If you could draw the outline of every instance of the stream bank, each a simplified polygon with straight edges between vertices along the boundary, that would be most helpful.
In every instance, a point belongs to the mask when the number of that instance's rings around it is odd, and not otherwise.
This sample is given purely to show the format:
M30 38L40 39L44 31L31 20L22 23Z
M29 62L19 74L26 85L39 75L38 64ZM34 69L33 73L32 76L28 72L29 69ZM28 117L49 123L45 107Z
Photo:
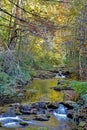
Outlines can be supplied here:
M58 130L56 129L63 130L61 129L68 130L76 130L79 123L79 127L82 128L86 127L86 113L81 115L82 111L84 111L87 109L86 107L86 103L84 106L84 102L81 106L82 101L78 101L79 97L79 96L73 89L67 88L66 89L65 80L63 79L51 78L53 79L43 79L45 80L38 79L34 79L31 84L27 85L24 91L24 95L20 94L20 97L21 101L17 103L17 100L15 100L15 104L11 104L10 106L5 106L6 109L0 108L1 112L1 118L4 117L5 121L6 119L5 123L9 123L7 125L1 122L1 126L2 126L0 129L1 130L8 125L9 129L14 123L14 127L16 127L22 129L23 129L24 126L26 130L30 129L30 125L32 127L38 127L38 130L39 130L40 127L44 127L49 130ZM67 112L60 113L59 107L60 108L61 108L60 105L62 105L62 110L64 110ZM7 117L10 117L10 121L6 120ZM7 113L9 113L8 109L10 109L10 115ZM58 117L62 117L63 115L63 119ZM83 119L79 121L80 118L82 118ZM67 85L67 87L69 83L68 81ZM4 128L4 130L5 130L8 128ZM81 112L79 111L80 109L81 111ZM66 116L67 118L67 119L65 118ZM16 125L15 123L16 120Z
M66 129L65 130L67 130L68 127L70 129L68 130L72 130L71 127L71 126L74 127L70 124L69 124L68 120L64 120L64 122L62 125L63 119L59 121L56 116L55 114L58 108L59 104L59 102L63 102L63 100L64 94L63 94L60 92L56 92L52 89L50 88L56 85L58 81L58 79L48 79L44 80L33 80L31 85L27 85L26 87L25 98L22 98L22 102L20 103L10 105L4 107L8 108L7 110L0 114L2 119L2 115L6 120L6 117L11 117L9 122L14 122L14 126L15 124L14 120L15 121L16 119L16 123L20 123L21 118L22 119L21 124L24 128L24 126L29 126L24 129L28 130L30 126L39 127L38 130L39 130L40 127L44 127L50 130L56 130L57 128L59 129L61 128L62 130L62 127ZM6 125L4 127L4 123L1 124L3 127L0 128L0 130L2 130ZM10 115L8 114L9 112L9 107L10 109ZM12 124L6 124L10 127L9 125L13 125ZM20 127L19 125L20 129L22 129L21 126ZM5 123L7 122L8 123L8 119ZM14 115L14 117L11 116ZM3 129L6 130L6 128ZM28 122L25 121L27 120ZM16 125L17 127L17 124Z

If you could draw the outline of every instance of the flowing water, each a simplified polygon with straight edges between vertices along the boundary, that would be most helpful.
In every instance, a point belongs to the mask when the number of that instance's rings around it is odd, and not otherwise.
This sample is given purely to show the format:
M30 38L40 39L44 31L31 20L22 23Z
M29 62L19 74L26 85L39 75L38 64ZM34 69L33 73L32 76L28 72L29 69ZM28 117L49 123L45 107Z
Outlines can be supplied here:
M53 114L50 119L49 121L42 121L44 122L38 121L32 121L28 122L29 124L29 126L28 127L20 128L20 127L17 123L18 121L16 120L19 120L20 122L21 118L19 117L9 117L11 118L7 117L1 117L0 119L3 120L4 120L4 118L9 118L9 120L8 124L7 125L9 127L10 125L10 128L6 128L5 129L6 125L4 125L3 129L1 126L0 129L1 130L73 130L72 127L72 125L68 122L67 117L67 110L61 103L58 108L59 109L54 110ZM25 94L25 97L22 102L23 104L27 104L27 105L33 102L43 101L47 102L46 101L56 102L55 101L59 102L63 101L64 96L63 93L54 91L52 88L53 87L57 85L58 79L48 79L46 80L33 80L32 84L28 85L26 88L27 90ZM43 126L46 127L46 128L42 129ZM17 125L19 128L17 128L16 127ZM46 129L47 127L49 129Z

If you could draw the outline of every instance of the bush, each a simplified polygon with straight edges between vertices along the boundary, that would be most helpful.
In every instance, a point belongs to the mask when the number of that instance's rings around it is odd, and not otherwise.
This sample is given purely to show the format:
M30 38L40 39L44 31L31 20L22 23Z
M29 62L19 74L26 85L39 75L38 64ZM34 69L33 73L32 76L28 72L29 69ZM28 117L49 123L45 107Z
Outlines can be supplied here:
M85 94L81 96L83 100L85 103L86 105L87 101L87 94Z
M23 82L30 81L31 80L31 76L29 71L27 69L27 71L23 69L22 70L20 66L20 70L18 74L12 76L13 78L13 80L14 78L16 83L19 79L19 81L25 81Z
M7 74L4 72L0 72L0 82L7 83L8 83L12 82L12 78Z
M9 76L8 74L4 72L0 72L0 94L5 95L14 95L16 92L13 87L17 86L17 82L20 81L21 81L25 82L30 80L31 78L29 74L30 73L23 71L25 72L23 72L17 76L12 76L14 77Z
M11 88L4 85L0 84L0 94L5 95L14 95L16 93L15 90L11 89Z
M30 69L32 70L29 70L31 76L36 76L36 72L35 69Z
M87 82L76 81L72 81L71 85L70 83L70 88L71 86L74 90L75 88L75 91L81 95L86 94L87 92Z

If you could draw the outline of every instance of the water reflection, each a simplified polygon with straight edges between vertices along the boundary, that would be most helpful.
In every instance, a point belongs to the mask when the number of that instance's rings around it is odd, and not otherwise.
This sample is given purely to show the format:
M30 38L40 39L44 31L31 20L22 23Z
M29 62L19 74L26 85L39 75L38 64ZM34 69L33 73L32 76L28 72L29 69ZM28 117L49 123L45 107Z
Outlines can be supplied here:
M27 86L27 90L25 94L25 100L23 101L24 103L26 99L26 103L28 104L32 102L45 101L63 101L63 97L64 95L60 92L56 92L52 89L49 88L56 86L58 81L58 79L49 79L45 80L34 80L30 86Z

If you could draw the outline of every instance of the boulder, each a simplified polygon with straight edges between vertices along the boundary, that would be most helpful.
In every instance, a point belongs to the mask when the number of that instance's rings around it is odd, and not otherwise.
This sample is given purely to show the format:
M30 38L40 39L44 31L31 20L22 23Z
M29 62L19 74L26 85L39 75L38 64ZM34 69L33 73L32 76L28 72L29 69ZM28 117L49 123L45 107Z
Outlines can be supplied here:
M75 108L73 106L67 103L60 103L62 104L69 110Z
M32 107L35 108L39 110L40 109L47 109L47 107L46 102L36 102L38 103L34 103L33 102Z
M60 92L63 92L65 96L64 97L64 101L70 100L71 101L76 101L78 99L79 95L73 90L63 90Z
M39 70L36 72L36 76L34 76L34 78L47 79L55 77L55 74L52 72L45 70L47 71L43 70Z
M19 111L23 114L37 114L37 109L24 110L23 109Z
M53 103L49 102L47 105L48 108L51 109L57 109L58 107L58 103Z
M73 110L68 110L67 115L67 117L73 119Z

